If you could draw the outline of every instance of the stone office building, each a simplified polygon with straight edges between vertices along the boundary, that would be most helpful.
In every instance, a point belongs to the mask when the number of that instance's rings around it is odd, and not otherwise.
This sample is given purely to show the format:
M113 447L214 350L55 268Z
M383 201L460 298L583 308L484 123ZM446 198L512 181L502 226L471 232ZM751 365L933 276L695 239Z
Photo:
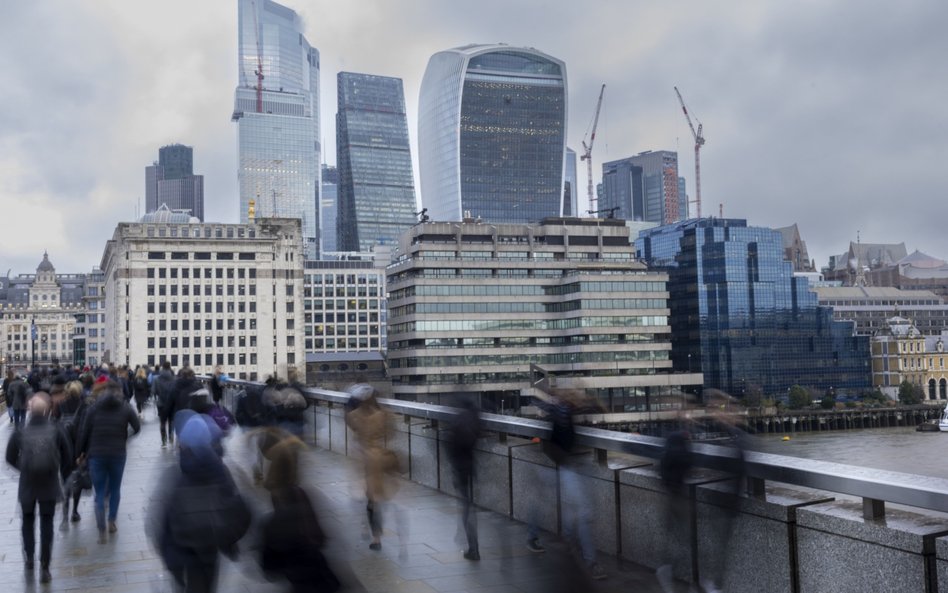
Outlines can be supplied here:
M619 220L553 218L538 224L483 224L474 222L418 224L403 235L388 271L389 306L388 361L395 397L449 405L457 394L473 394L484 408L503 413L521 408L521 397L534 394L534 383L545 378L557 386L581 388L594 395L612 412L632 412L657 407L661 400L679 401L684 389L702 385L701 373L672 373L671 344L666 273L651 271L635 259L629 229Z
M167 359L174 368L190 366L198 373L211 373L218 364L232 377L257 381L274 374L285 378L289 372L304 373L303 310L303 236L299 219L258 219L250 224L201 223L186 215L165 211L147 215L138 223L120 223L105 248L101 264L105 277L106 360L114 363L155 365Z

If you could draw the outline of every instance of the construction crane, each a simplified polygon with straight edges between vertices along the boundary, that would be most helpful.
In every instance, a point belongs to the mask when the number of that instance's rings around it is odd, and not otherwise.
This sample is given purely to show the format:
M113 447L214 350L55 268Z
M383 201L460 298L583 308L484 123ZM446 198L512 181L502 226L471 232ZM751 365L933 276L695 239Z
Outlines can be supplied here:
M698 123L697 130L692 122L692 119L686 107L681 94L676 86L674 89L695 141L695 191L696 217L701 219L701 201L700 168L700 149L705 143L705 139L702 134L703 130L703 124L695 118Z
M596 133L604 92L606 86L604 83L601 88L594 116L591 127L591 131L587 130L589 141L588 146L585 137L582 142L583 153L579 159L587 161L587 172L588 184L587 186L589 207L590 211L596 211L597 202L594 193L592 166L592 151Z
M257 13L257 6L255 1L251 0L251 4L254 18L254 28L257 56L257 67L255 74L257 79L256 92L256 113L263 113L263 82L264 76L262 62L262 48L260 40L260 31Z

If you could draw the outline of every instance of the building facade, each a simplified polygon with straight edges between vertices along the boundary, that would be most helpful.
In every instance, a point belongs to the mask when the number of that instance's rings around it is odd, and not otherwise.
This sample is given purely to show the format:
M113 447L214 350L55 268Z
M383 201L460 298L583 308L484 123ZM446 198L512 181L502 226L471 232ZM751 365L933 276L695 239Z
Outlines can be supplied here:
M828 266L822 270L825 280L841 282L845 286L865 286L872 285L870 275L873 270L886 268L906 257L907 253L904 243L894 244L886 244L864 243L859 241L851 242L847 251L842 254L830 257Z
M653 268L668 271L674 367L703 372L706 387L717 388L736 396L759 389L767 395L784 398L792 384L824 390L857 391L868 387L870 379L868 337L856 336L851 322L833 321L831 308L820 306L806 278L793 276L791 263L785 260L780 232L763 227L749 227L744 219L695 219L642 231L636 243L639 255Z
M58 274L45 252L35 274L0 277L0 364L4 373L8 368L22 374L32 367L48 367L55 365L83 365L88 361L81 356L77 359L76 344L80 345L80 352L85 349L84 339L75 340L76 328L81 322L87 310L85 298L88 276L84 274Z
M855 324L855 330L858 335L870 336L888 331L890 318L897 317L909 319L916 330L927 336L938 335L948 326L948 307L942 298L929 291L915 291L884 287L846 286L818 286L813 289L817 295L820 305L831 307L836 320L851 321Z
M873 386L879 389L895 400L902 382L907 381L923 390L927 403L943 404L948 398L948 369L946 363L945 343L948 339L948 331L936 336L925 336L907 319L903 317L893 317L888 320L887 327L871 339Z
M179 144L173 144L159 148L159 160L146 168L146 186L145 197L146 213L154 212L164 204L170 209L184 211L200 220L204 220L204 175L193 175L193 148Z
M336 118L336 137L338 172L337 246L339 251L368 252L377 244L393 244L399 235L417 221L414 185L402 79L341 71L338 75L338 112Z
M564 189L563 216L570 217L579 217L585 214L585 212L580 212L579 202L578 200L579 190L577 174L577 156L575 151L567 147L566 152L566 160L564 174Z
M305 261L303 298L305 333L305 349L308 354L367 352L386 352L386 282L385 269L390 260L391 248L379 246L374 252L347 254L338 259Z
M933 292L943 298L948 299L948 265L945 261L928 255L917 250L890 265L880 266L870 270L867 274L867 282L873 286L882 286L893 287L908 290L924 290Z
M469 45L440 52L431 57L423 78L419 99L419 160L422 201L433 221L459 221L468 214L487 222L537 223L544 218L562 215L566 142L567 84L565 62L533 49L494 44L490 45Z
M318 259L320 227L318 217L321 151L319 109L319 53L304 38L302 22L295 12L271 0L238 0L238 84L232 118L238 125L238 182L240 223L249 223L252 203L257 218L299 218L302 223L307 258Z
M299 219L258 219L252 224L207 224L166 212L159 216L146 215L140 223L120 223L104 249L101 266L104 276L105 351L102 359L109 363L153 366L167 360L174 368L189 366L200 374L210 374L218 364L233 378L256 380L275 374L285 378L290 371L304 369L303 314L303 238Z
M678 153L671 151L646 151L635 156L603 163L602 191L598 205L600 210L616 209L614 216L630 220L656 222L662 224L672 223L687 218L687 195L682 195L684 188L683 178L678 177Z
M642 411L666 396L679 397L683 388L701 386L700 374L673 374L665 272L651 272L635 259L628 229L620 220L549 219L540 224L423 223L403 235L388 271L389 308L388 361L395 397L449 405L458 394L474 394L484 408L504 412L520 409L522 396L532 395L539 374L559 387L585 388L613 412Z

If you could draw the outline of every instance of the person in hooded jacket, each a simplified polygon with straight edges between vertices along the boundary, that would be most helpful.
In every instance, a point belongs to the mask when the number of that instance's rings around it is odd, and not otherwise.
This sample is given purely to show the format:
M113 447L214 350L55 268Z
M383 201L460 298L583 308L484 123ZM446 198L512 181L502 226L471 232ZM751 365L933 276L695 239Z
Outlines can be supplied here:
M152 383L152 389L155 401L160 424L160 431L162 448L166 447L170 439L171 444L174 445L174 433L168 413L170 402L174 394L175 376L171 369L170 362L164 361L161 366L161 369L158 375Z
M177 413L182 410L186 410L191 408L191 395L200 390L204 389L203 383L195 377L194 371L189 367L183 367L179 372L173 388L171 396L165 405L165 413L167 418L174 426L174 418Z
M105 497L109 497L108 524L109 534L117 531L116 522L121 494L121 485L127 456L126 449L129 427L135 435L140 431L141 425L138 416L125 399L121 386L114 382L108 381L101 388L96 402L87 412L80 431L77 463L88 462L93 484L96 522L99 532L99 543L106 543L106 528Z
M184 420L178 432L179 464L159 480L159 490L153 498L158 501L154 514L148 518L148 531L166 567L171 573L177 585L187 593L211 593L216 587L219 559L221 552L233 558L237 553L237 542L247 531L251 518L249 508L239 492L214 443L213 422L190 410L184 410L175 417Z

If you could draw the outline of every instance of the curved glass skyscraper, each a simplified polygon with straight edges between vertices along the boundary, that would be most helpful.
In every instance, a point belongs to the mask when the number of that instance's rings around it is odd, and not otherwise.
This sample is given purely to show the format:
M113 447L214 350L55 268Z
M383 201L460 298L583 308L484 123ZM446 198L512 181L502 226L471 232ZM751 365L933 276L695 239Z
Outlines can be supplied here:
M562 214L566 141L567 84L565 63L534 49L495 44L465 46L436 53L429 61L421 86L419 106L419 159L422 202L433 221L459 221L465 213L489 222L527 223Z
M295 12L271 0L238 0L238 59L239 85L236 90L233 118L238 124L238 176L241 223L248 223L250 201L254 200L256 217L288 217L302 219L306 258L318 258L319 244L318 199L320 183L319 78L319 52L304 39L302 21ZM257 80L258 63L263 74L262 82ZM263 89L258 93L257 87L260 82Z

